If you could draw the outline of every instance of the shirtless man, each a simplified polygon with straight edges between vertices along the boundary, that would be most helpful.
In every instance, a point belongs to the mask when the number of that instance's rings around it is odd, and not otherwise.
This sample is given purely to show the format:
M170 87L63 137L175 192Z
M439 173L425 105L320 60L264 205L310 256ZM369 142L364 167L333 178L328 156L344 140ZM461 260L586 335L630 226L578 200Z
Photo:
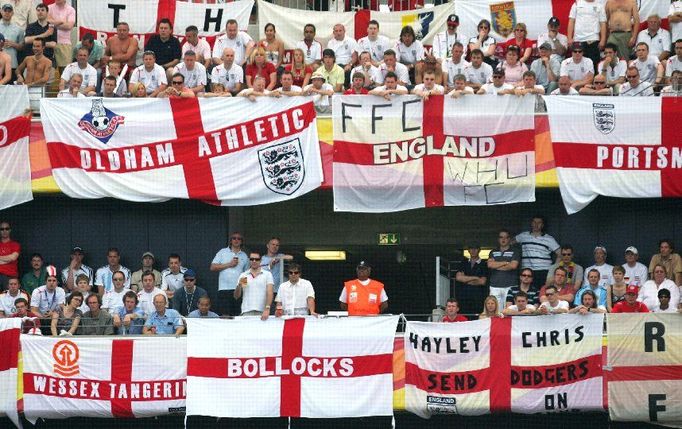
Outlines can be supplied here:
M28 86L44 86L48 81L52 64L51 60L44 56L45 43L45 39L34 39L32 45L32 51L34 55L26 57L22 63L18 66L16 84L24 84ZM27 72L24 79L24 69Z
M108 39L106 45L105 54L102 58L102 62L105 64L112 60L118 61L122 64L128 64L129 68L132 69L136 67L136 58L138 50L138 40L130 36L129 31L129 25L124 22L119 22L117 26L117 35Z
M618 48L618 56L623 59L629 60L631 49L635 44L638 33L640 20L637 4L635 0L608 0L605 5L607 17L607 26L610 34L606 43L614 43Z
M0 85L4 85L8 83L12 76L11 61L11 57L7 53L3 51L5 40L4 36L0 32Z

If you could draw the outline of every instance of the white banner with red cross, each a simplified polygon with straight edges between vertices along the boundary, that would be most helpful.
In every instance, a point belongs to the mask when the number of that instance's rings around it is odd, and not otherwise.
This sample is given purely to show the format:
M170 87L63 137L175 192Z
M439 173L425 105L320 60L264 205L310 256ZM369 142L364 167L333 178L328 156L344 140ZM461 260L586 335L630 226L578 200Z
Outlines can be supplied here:
M7 416L17 427L21 427L19 422L18 413L18 371L21 347L19 339L20 338L22 318L4 318L0 320L0 414L0 418Z
M648 313L644 314L607 314L608 336L608 369L605 373L608 380L608 407L611 420L654 423L670 427L682 428L682 318L680 314Z
M315 110L308 98L298 97L275 99L261 97L256 102L241 97L233 99L70 99L41 99L41 115L54 177L61 190L72 198L94 198L111 197L131 201L152 202L175 198L199 199L216 204L241 206L265 204L295 198L319 187L323 179Z
M561 193L567 213L572 214L584 208L599 195L624 198L666 198L682 196L682 128L678 125L682 114L682 101L677 97L550 97L543 97L547 106L552 143Z
M99 40L103 41L117 34L117 23L124 22L129 25L130 35L138 39L140 52L144 51L144 46L150 37L157 32L157 26L159 21L164 18L170 19L173 26L173 34L183 42L186 28L192 24L199 29L199 37L206 39L212 47L216 37L225 32L226 24L229 19L235 19L240 29L246 31L254 0L243 0L226 3L194 3L172 0L109 0L105 3L94 1L86 1L78 3L79 40L85 33L91 33Z
M29 151L30 113L27 117L24 112L29 108L28 90L25 86L0 85L0 133L0 210L33 200L31 184L31 173Z
M465 205L494 205L535 201L534 97L465 97L457 99L445 96L433 96L424 101L415 96L392 97L388 100L378 96L342 96L333 98L334 144L334 210L339 211L370 212L391 212L416 208Z
M216 320L188 319L188 391L187 414L221 417L294 417L331 418L392 415L393 376L392 372L393 344L398 316L318 319L314 317L283 319L270 319L264 322L257 318L243 318L239 320Z
M94 338L81 337L57 338L24 335L21 339L23 354L23 365L24 411L28 420L33 421L39 418L54 419L73 417L135 418L156 416L184 412L186 392L186 338L182 337Z
M493 412L542 413L569 411L594 411L603 409L603 401L601 351L603 315L593 314L585 316L576 315L498 318L450 324L408 322L405 334L405 402L407 410L426 418L436 414L482 415Z

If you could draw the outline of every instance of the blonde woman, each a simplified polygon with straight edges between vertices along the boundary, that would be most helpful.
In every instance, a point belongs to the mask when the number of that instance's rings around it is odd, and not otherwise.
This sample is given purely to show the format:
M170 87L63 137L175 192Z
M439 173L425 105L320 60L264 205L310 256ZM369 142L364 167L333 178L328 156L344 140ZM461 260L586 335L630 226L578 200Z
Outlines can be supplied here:
M141 82L139 82L132 87L133 91L131 94L132 97L139 98L145 98L147 97L147 93L146 86Z
M266 52L266 60L270 63L277 69L281 66L284 55L284 46L283 42L277 39L275 25L271 23L267 23L264 28L265 38L259 41L258 45L264 48Z
M312 73L312 68L305 64L305 55L302 49L298 48L293 51L292 58L293 58L292 63L285 66L285 70L291 72L293 76L293 84L302 88L303 88L309 84Z
M245 75L246 83L248 88L253 88L255 78L259 76L265 79L266 90L271 91L275 86L277 82L277 75L275 66L266 60L266 53L265 49L261 47L257 47L252 52L249 58L249 62L245 69Z
M483 312L479 315L479 319L491 318L500 317L504 317L500 311L498 302L496 297L489 295L484 301Z

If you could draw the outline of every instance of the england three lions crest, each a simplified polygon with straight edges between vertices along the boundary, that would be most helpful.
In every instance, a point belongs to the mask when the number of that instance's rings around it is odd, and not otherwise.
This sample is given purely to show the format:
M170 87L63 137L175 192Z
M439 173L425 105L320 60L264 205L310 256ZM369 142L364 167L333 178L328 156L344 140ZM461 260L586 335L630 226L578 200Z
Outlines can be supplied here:
M593 121L595 126L600 132L604 134L608 134L612 132L615 128L615 105L611 104L593 103Z
M93 100L91 110L82 117L78 124L80 128L94 137L104 144L108 143L109 139L113 136L119 125L124 123L124 116L119 115L104 107L103 103L103 99L99 98Z
M296 139L291 141L275 145L258 151L259 162L263 179L267 188L276 193L286 195L290 195L299 189L304 180L305 174L305 169L303 156L299 140Z

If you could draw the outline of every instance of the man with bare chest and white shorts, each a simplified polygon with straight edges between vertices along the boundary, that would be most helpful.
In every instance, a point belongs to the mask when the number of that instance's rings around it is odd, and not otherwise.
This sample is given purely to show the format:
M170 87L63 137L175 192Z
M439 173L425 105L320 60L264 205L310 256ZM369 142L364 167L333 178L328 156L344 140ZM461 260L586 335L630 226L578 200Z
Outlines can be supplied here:
M635 44L639 28L640 19L636 0L608 0L605 5L607 17L607 26L609 33L607 43L614 43L618 48L618 56L622 59L628 60L630 56L631 51Z
M17 69L17 75L16 84L24 84L28 86L43 86L48 82L52 65L51 60L44 56L45 43L45 39L34 39L32 50L34 55L26 57Z

